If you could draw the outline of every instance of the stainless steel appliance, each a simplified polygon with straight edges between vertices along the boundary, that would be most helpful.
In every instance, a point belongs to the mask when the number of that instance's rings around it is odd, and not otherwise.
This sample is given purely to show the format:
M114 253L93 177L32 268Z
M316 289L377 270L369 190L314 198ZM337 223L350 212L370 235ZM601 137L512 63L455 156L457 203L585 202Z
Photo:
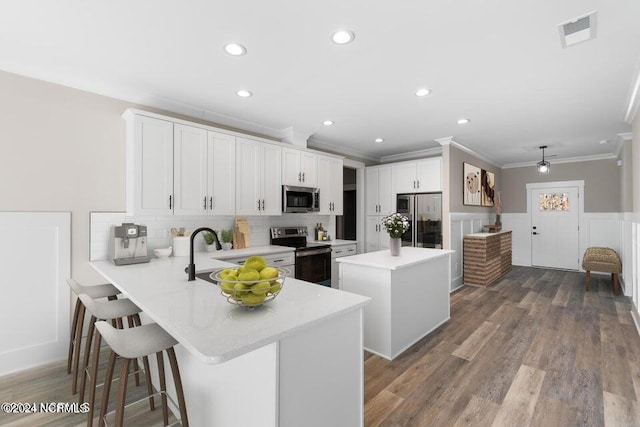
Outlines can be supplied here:
M125 265L141 263L146 263L150 261L150 257L147 252L147 227L143 225L138 225L131 223L124 223L120 226L111 226L111 235L109 241L109 251L110 259L117 265Z
M308 231L306 227L275 227L270 229L271 236L270 241L272 245L277 245L291 247L295 247L295 278L325 286L331 286L331 246L327 244L307 242Z
M320 202L319 198L320 194L319 188L302 187L283 185L282 188L282 211L289 213L300 213L315 212L319 211Z
M414 194L397 194L396 211L408 216L411 225L409 229L402 237L402 245L429 248L442 248L442 193L416 193Z

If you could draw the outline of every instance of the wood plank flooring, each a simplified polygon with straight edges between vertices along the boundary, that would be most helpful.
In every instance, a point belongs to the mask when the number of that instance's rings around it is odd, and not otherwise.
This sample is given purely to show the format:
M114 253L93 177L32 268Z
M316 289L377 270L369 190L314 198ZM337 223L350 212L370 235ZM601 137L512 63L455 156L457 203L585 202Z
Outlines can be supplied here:
M628 298L612 295L610 276L592 275L591 292L584 292L584 274L522 267L515 267L501 281L488 288L465 287L451 295L451 320L391 362L365 352L365 423L366 427L418 426L640 426L640 340L629 312L631 308ZM66 362L60 362L0 378L0 402L75 402L77 397L70 394L70 376L66 375ZM0 425L21 426L45 425L56 426L86 426L86 414L51 414L17 415L0 412ZM160 409L151 413L143 402L127 412L127 425L162 425ZM146 388L141 377L141 387L129 382L130 401L144 396ZM108 359L105 353L100 359L104 362Z
M451 295L451 320L391 362L370 354L365 354L365 426L640 426L640 340L630 315L631 304L627 297L612 295L610 276L593 274L590 292L584 291L584 273L516 267L500 281L489 288L465 287Z

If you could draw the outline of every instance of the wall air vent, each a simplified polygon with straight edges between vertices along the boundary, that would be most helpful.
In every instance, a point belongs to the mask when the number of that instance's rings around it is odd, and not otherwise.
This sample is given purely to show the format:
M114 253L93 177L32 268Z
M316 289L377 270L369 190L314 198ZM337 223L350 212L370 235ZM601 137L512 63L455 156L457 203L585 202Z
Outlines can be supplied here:
M587 41L596 38L596 12L594 11L588 14L575 18L558 25L562 48L571 46L581 42Z

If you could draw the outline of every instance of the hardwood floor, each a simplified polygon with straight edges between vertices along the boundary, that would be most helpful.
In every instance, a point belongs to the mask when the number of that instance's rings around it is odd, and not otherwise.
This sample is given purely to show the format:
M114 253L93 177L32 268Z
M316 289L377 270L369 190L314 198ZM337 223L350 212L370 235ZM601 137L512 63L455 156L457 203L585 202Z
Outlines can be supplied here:
M451 320L391 362L370 354L365 354L365 423L367 427L396 426L640 426L640 340L629 312L631 308L628 298L612 294L610 276L593 275L591 292L584 291L584 273L515 267L503 280L488 288L465 287L451 295Z
M640 426L640 339L629 313L631 305L626 297L612 295L610 277L592 274L591 292L584 292L584 274L519 267L515 267L504 279L489 288L465 287L451 295L451 320L391 362L369 353L365 353L365 423L367 427L390 426ZM70 395L70 376L66 375L66 361L0 378L0 402L74 402L78 397ZM51 414L17 415L0 413L0 425L25 425L78 426L86 424L86 414ZM150 412L147 404L141 403L127 412L127 425L161 425L161 410ZM130 400L144 396L146 388L142 377L140 388L129 383Z

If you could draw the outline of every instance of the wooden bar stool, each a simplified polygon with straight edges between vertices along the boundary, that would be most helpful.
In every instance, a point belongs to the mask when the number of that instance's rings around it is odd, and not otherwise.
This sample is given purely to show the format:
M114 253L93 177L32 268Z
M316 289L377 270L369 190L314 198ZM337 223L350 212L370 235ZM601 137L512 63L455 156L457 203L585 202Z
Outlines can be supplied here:
M97 301L85 294L80 294L79 298L87 311L91 314L85 348L79 398L79 404L84 403L87 376L90 379L88 425L92 426L95 400L95 393L98 386L97 379L100 351L100 334L95 334L96 339L91 367L89 365L91 346L94 335L96 322L102 320L111 320L119 329L123 328L122 318L129 318L129 328L141 325L139 314L142 310L128 299L121 299L109 301ZM143 360L148 396L153 396L148 359L145 355ZM139 371L137 358L134 362L134 372L137 386L139 384ZM152 397L150 403L151 410L155 410Z
M104 321L96 322L97 337L102 336L111 348L111 352L107 368L104 384L99 423L100 427L104 426L108 406L110 389L117 355L121 358L122 364L120 371L120 382L115 411L115 423L117 427L123 426L127 383L129 365L132 360L155 353L157 358L160 386L159 394L161 395L164 426L168 425L168 412L166 386L164 367L163 351L166 351L170 363L177 396L182 426L188 427L188 420L182 384L174 348L178 342L155 323L127 329L115 329L108 323Z
M69 339L67 370L67 374L73 373L72 382L72 394L77 394L77 385L79 362L81 342L83 337L83 331L85 312L86 309L79 298L76 301ZM111 284L106 284L91 286L80 285L76 280L69 278L67 282L71 289L76 295L85 294L94 299L103 298L107 298L113 301L120 292L116 287Z

